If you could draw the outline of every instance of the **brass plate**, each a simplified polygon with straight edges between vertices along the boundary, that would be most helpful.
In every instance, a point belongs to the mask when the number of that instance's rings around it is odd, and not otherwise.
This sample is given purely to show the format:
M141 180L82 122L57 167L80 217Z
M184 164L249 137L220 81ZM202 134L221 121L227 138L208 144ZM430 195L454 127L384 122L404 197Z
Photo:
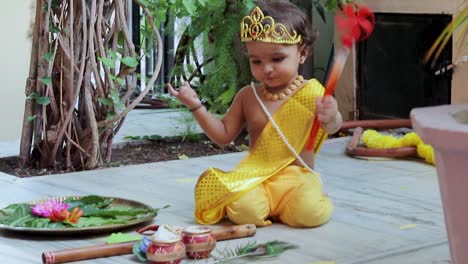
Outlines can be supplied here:
M44 228L22 227L14 227L2 224L0 224L0 230L4 230L17 232L34 233L46 235L57 235L80 234L93 234L111 232L123 229L150 221L158 214L154 213L139 219L135 219L121 224L112 224L99 226L79 227L53 228ZM117 206L129 206L137 209L152 210L155 209L147 205L136 201L114 197L102 197L107 198L115 199L108 207ZM75 196L71 197L57 197L27 202L23 203L26 204L33 205L37 203L42 203L49 200L62 201L66 199L72 199L76 200L85 196ZM2 216L1 211L0 216Z

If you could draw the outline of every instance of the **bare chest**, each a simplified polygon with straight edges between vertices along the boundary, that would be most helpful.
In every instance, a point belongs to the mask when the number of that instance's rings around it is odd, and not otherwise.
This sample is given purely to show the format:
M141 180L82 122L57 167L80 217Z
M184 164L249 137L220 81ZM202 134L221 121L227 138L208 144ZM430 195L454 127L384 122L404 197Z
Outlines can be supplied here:
M256 141L256 140L267 124L268 124L269 120L268 116L265 113L257 100L254 98L245 105L244 111L245 110L245 118L250 137L250 141L251 147ZM268 101L263 101L264 104L269 113L272 115L278 110L282 103L281 101L274 102Z

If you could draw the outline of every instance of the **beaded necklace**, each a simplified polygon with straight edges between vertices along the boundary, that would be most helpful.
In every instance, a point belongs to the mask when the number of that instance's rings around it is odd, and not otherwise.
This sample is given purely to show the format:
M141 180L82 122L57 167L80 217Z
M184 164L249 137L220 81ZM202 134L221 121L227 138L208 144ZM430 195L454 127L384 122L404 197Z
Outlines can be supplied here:
M296 90L300 87L304 79L302 75L298 75L291 85L281 90L274 93L269 92L265 85L262 82L261 90L262 88L262 93L263 97L269 101L273 101L273 102L287 98L290 95Z

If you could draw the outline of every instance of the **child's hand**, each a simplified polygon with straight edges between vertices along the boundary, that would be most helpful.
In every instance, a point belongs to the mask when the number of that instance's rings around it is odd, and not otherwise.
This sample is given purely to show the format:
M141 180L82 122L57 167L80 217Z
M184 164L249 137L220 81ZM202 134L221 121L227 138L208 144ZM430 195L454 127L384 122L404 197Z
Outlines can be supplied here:
M338 108L336 99L333 96L327 95L326 96L317 98L316 105L316 112L318 120L324 124L331 123L329 122L335 121L336 115L337 117Z
M177 98L180 102L190 109L192 109L198 107L201 103L200 99L198 98L197 94L190 86L188 82L186 82L177 90L175 90L170 83L167 83L168 90L170 94Z

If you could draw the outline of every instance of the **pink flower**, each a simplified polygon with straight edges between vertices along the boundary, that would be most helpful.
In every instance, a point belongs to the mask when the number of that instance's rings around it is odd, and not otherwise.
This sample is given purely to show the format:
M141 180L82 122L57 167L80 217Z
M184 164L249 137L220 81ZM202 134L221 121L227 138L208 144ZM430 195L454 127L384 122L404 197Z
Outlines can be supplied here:
M38 203L34 205L31 209L33 215L35 216L44 217L48 217L54 212L58 213L64 210L68 210L68 204L65 204L60 201L49 200L43 203Z

